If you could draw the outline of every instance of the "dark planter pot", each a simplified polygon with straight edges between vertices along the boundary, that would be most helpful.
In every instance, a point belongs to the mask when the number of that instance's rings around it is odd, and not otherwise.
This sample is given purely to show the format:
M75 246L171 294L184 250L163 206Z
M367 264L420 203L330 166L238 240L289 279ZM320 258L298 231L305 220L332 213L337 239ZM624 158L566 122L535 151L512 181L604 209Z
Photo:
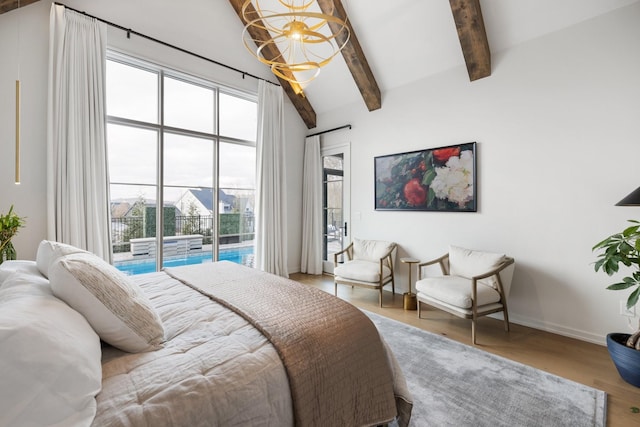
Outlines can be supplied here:
M636 350L628 347L624 344L630 335L621 333L612 333L607 335L607 346L610 356L616 367L621 377L627 382L637 387L640 387L640 350Z

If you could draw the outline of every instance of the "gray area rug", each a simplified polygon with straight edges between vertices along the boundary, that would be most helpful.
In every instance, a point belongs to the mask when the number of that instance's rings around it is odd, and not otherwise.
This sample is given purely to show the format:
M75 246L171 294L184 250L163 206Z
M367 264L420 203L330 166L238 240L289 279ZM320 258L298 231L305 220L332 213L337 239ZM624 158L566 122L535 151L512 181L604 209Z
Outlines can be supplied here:
M371 318L394 353L403 371L414 400L414 404L410 426L414 427L431 426L492 426L572 426L604 426L606 422L606 393L554 375L483 351L390 319L364 311Z

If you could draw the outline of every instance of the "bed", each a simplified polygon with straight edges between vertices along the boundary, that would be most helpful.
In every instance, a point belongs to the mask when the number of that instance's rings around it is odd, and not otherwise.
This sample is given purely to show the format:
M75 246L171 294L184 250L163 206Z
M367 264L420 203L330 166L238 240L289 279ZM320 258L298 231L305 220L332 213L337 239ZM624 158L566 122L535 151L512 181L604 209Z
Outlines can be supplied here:
M39 246L37 261L4 262L0 267L0 425L185 426L323 426L378 425L393 422L401 426L409 423L412 402L403 377L394 357L367 316L349 304L315 288L229 262L209 263L172 269L128 278L90 253L46 240ZM123 282L105 293L103 283Z

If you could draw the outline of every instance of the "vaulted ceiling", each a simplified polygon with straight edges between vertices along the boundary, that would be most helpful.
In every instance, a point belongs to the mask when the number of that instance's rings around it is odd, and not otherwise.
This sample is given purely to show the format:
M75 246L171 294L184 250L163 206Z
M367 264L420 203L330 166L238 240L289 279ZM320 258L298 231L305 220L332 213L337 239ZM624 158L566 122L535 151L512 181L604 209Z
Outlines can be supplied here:
M347 14L352 38L342 52L342 57L335 57L304 90L304 97L287 88L288 83L280 81L309 129L316 126L316 111L323 112L361 99L369 112L383 107L385 91L417 81L428 76L466 64L467 78L460 77L461 84L471 84L478 79L487 78L496 73L496 66L492 67L492 55L521 43L571 26L618 8L634 3L638 0L540 0L466 0L432 1L398 0L391 1L371 0L333 0L336 6L334 14L342 19ZM238 17L244 0L229 0ZM316 0L322 10L330 10L331 0Z
M10 11L19 7L22 7L35 2L39 0L0 0L0 14Z
M487 38L479 0L450 0L450 6L471 81L489 76L491 72L490 50ZM359 41L355 30L349 20L344 6L341 0L316 0L323 13L332 15L347 23L350 31L350 36L341 52L344 60L362 97L365 104L369 111L377 110L382 107L382 101L381 92ZM278 77L281 85L308 128L314 128L316 124L316 114L310 102L302 92L288 81ZM245 0L228 0L244 26L246 22L241 11ZM269 44L262 54L269 59L273 59L282 55L275 44ZM253 38L258 40L265 39L266 30L257 28L251 26L250 31ZM342 46L345 34L338 35L337 44ZM249 12L253 12L253 7L249 5ZM331 31L337 31L332 26Z
M432 0L335 0L337 17L346 15L353 35L341 55L336 56L304 90L303 96L284 80L279 82L307 127L315 128L318 115L349 105L371 111L384 107L386 94L393 89L413 84L433 75L450 70L460 70L460 85L482 84L483 79L497 79L500 72L500 54L519 44L571 26L640 0L452 0L448 2ZM207 40L225 40L224 49L213 52L212 58L260 75L275 81L265 65L258 63L241 45L241 29L244 25L238 17L244 0L196 0L178 4L173 0L139 0L118 3L118 11L111 12L106 2L95 0L68 0L71 7L81 7L88 12L165 41L200 53ZM0 0L0 13L31 4L38 0ZM326 9L332 0L316 0L320 8ZM148 14L144 22L140 17Z

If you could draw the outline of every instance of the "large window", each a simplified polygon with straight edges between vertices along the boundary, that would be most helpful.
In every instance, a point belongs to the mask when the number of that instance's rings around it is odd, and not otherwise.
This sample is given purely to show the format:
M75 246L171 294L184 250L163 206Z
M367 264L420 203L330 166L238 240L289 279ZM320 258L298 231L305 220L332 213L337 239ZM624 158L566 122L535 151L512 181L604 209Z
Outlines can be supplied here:
M257 107L255 95L238 92L201 79L111 52L107 64L107 128L114 265L129 274L156 271L159 267L223 260L253 265L256 141L257 129Z

